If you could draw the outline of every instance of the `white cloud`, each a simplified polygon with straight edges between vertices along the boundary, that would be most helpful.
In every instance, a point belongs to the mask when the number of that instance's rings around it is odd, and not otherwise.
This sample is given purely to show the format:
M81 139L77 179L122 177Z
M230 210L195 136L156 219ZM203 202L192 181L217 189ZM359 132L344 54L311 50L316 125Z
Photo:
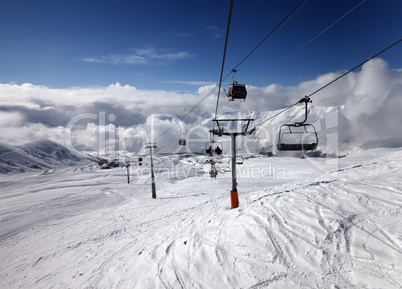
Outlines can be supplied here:
M112 54L96 58L90 57L81 59L86 62L99 63L122 64L140 65L149 64L163 64L180 60L194 57L191 53L186 51L174 52L170 50L166 49L158 49L153 47L149 47L144 49L139 49L135 48L131 49L131 53L123 55L121 54Z
M211 85L215 83L216 82L200 81L161 81L164 83L171 83L184 84L189 85L196 86L200 87L201 86Z
M196 94L149 90L139 90L132 86L117 83L104 87L76 87L65 89L56 89L28 84L0 84L0 142L12 144L22 144L37 138L46 137L64 144L64 128L72 122L74 132L73 139L79 147L97 149L99 128L105 125L113 124L127 135L127 147L131 148L135 147L131 141L138 143L138 134L132 131L144 130L147 126L147 119L152 115L164 114L181 116L187 113L200 99L200 95ZM206 111L212 111L215 102L204 102L188 117L194 119Z
M89 58L82 58L82 61L86 62L99 63L106 63L106 61L101 59Z
M216 38L220 38L225 36L225 30L217 26L213 25L205 25L205 29L211 33L212 33L213 37Z
M0 128L11 127L17 127L21 126L24 120L24 116L19 112L10 112L0 111Z
M79 147L96 149L99 142L99 132L104 126L113 125L117 131L121 129L116 135L124 135L125 145L131 149L138 148L148 136L151 115L165 115L157 120L156 133L160 135L178 120L166 115L184 116L198 103L200 103L186 118L182 124L187 131L201 123L206 118L214 114L217 94L216 85L207 85L199 87L197 93L181 93L157 90L139 90L132 86L117 83L104 87L76 87L65 89L56 89L30 84L0 84L0 142L20 144L39 137L48 137L61 143L64 139L64 129L72 119L78 119L74 124L74 138ZM402 69L390 69L387 62L381 59L374 59L363 66L361 71L352 73L312 96L313 103L311 107L338 107L341 113L339 127L342 140L361 142L389 138L402 138L402 130L400 130L402 101ZM261 112L282 109L323 86L341 74L337 72L319 76L315 79L303 82L296 86L286 87L273 84L265 87L248 87L248 94L246 102L227 102L223 93L221 95L219 114L244 110ZM181 135L180 129L175 127L162 137L165 148L170 148L170 144L176 144ZM205 133L201 130L196 132L203 137Z

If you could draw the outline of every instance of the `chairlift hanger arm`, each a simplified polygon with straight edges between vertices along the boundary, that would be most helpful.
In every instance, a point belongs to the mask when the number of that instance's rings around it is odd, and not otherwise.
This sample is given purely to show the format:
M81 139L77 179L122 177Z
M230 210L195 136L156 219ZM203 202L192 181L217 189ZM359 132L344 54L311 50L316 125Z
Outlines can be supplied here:
M307 121L308 107L308 103L311 103L312 102L309 97L305 96L307 97L302 98L299 102L299 103L303 103L304 101L305 105L305 117L303 121L301 122L296 122L295 125L298 126L302 125L303 124Z
M237 84L237 80L236 82L234 76L237 71L236 69L232 69L233 75L232 76L232 80L234 81L231 81L235 84Z

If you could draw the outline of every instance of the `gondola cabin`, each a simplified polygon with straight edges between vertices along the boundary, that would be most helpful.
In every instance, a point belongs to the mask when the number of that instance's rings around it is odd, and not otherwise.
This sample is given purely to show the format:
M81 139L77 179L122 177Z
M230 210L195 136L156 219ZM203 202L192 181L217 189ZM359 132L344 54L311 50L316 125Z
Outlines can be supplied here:
M247 90L245 84L232 83L234 84L230 85L227 95L230 101L241 100L245 101L247 94Z
M179 140L179 146L186 146L186 139L183 138Z

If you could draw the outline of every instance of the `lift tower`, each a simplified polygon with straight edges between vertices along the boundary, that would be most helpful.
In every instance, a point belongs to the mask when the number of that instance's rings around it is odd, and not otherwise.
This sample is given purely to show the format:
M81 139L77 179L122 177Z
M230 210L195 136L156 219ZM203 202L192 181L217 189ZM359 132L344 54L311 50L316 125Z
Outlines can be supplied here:
M153 163L152 150L157 147L155 143L150 143L145 146L145 149L150 149L150 154L151 166L151 170L152 188L152 198L156 198L156 189L154 173Z
M232 157L231 155L232 178L231 201L231 209L239 207L239 202L237 189L236 166L236 137L240 135L244 136L252 133L256 130L254 128L249 131L249 123L255 119L212 119L216 124L217 129L210 130L214 135L223 136L223 135L231 137L231 151ZM236 126L234 131L225 131L222 122L247 122L243 127Z

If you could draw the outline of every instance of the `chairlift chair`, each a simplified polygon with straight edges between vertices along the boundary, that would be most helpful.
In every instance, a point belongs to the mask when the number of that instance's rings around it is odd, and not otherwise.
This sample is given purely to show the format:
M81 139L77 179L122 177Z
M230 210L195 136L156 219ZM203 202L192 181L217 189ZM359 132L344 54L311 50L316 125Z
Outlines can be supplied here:
M215 162L211 162L211 167L209 173L211 178L216 178L217 174L218 174L218 171L215 165Z
M223 146L221 142L211 141L209 142L207 142L205 148L205 152L211 156L214 154L221 155L223 151ZM220 153L216 152L220 150Z
M314 126L310 124L303 124L299 125L293 124L285 124L280 127L277 149L280 151L305 151L316 150L318 143L318 138L317 133ZM295 128L302 128L302 130L295 131ZM308 138L305 142L306 137L305 137L307 133ZM301 135L301 137L296 137L296 135ZM290 139L289 136L293 136Z
M280 151L306 151L315 150L318 145L318 136L315 127L311 124L305 123L307 119L307 104L312 101L307 97L305 97L298 102L300 103L305 103L305 119L301 122L297 122L293 124L284 124L280 127L278 139L277 148ZM285 135L288 140L283 140ZM301 137L298 136L301 135Z
M244 164L244 158L243 157L238 155L237 157L236 155L236 164L240 165Z
M244 157L239 154L239 151L242 149L239 149L237 150L238 152L236 155L236 164L241 165L244 163Z

